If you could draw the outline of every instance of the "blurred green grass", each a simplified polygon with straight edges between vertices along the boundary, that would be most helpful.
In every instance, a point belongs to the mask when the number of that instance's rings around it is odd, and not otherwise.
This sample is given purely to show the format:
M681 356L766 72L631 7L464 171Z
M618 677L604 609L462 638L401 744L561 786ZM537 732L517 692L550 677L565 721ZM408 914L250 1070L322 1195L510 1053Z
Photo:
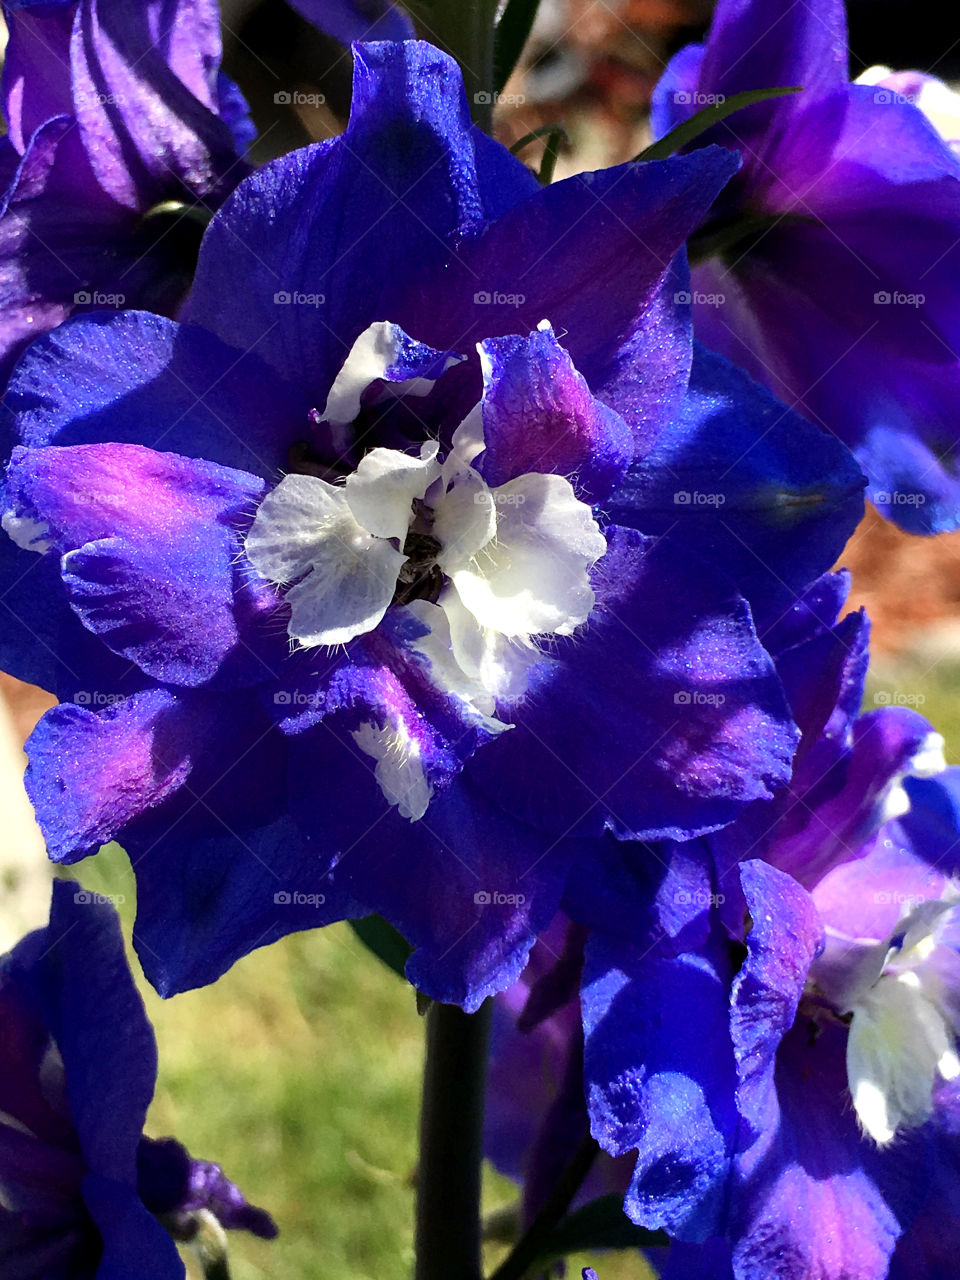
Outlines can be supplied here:
M233 1280L411 1280L414 1178L423 1032L411 989L370 955L344 924L287 938L242 960L214 986L162 1001L142 978L136 958L130 953L160 1049L158 1089L146 1129L153 1136L175 1135L198 1157L218 1161L251 1200L273 1213L282 1234L271 1243L236 1234L231 1237ZM134 912L135 886L125 855L114 845L69 871L91 891L125 896L120 909L128 944ZM650 1274L638 1254L572 1260L569 1276L579 1278L579 1266L596 1265L602 1280L642 1280ZM513 1203L517 1195L510 1182L486 1169L485 1208L489 1212Z

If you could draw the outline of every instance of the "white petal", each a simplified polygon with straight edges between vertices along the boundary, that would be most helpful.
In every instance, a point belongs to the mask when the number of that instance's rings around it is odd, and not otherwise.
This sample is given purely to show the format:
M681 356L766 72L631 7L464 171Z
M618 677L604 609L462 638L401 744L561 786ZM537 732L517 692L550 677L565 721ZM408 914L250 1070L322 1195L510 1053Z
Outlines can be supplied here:
M589 582L588 569L606 552L606 542L588 506L578 500L568 480L552 474L526 474L492 491L497 511L497 537L480 551L465 568L452 570L451 577L463 602L482 626L513 637L552 633L566 636L587 619L594 605L594 594Z
M23 516L17 516L11 511L3 514L0 526L3 530L19 548L44 554L51 549L52 544L49 538L50 530L48 524Z
M865 1130L881 1145L889 1141L899 1129L919 1126L931 1115L933 1088L941 1061L949 1068L954 1039L940 1011L917 989L895 979L882 978L854 1012L847 1043L847 1066L849 1086L857 1114Z
M435 516L432 532L441 545L438 562L447 577L470 564L471 558L493 538L497 531L497 510L491 491L479 474L470 467L461 471L451 486L436 499L434 506Z
M382 619L393 598L400 569L407 558L387 541L372 536L360 527L348 512L316 549L311 570L303 580L287 592L285 598L292 610L288 630L290 636L304 646L333 645L344 643L375 628Z
M925 778L934 776L945 771L947 767L945 756L945 741L942 735L936 732L931 732L924 739L920 747L911 759L909 767L910 775L919 778Z
M371 723L362 724L352 735L360 749L376 760L375 777L386 800L397 807L401 816L411 820L421 819L426 812L433 794L433 789L423 770L419 746L401 720L396 726L380 727Z
M313 476L295 474L286 476L275 489L266 495L258 510L245 542L245 552L251 564L262 576L278 584L288 583L303 575L312 565L331 528L345 517L351 519L343 490Z
M362 394L372 382L385 377L387 369L395 362L400 351L401 330L391 322L381 321L370 325L356 340L330 389L322 416L323 420L338 423L351 423L360 412Z
M511 640L493 629L481 627L476 618L463 604L456 590L448 589L442 594L439 602L449 622L452 650L458 664L470 678L476 681L494 698L501 701L510 701L521 697L526 690L531 670L536 664L547 660L537 648L522 640Z
M447 462L451 476L457 470L468 467L485 448L482 413L482 402L478 402L454 431L451 441L452 446ZM481 350L481 360L485 359Z
M440 467L436 460L438 444L432 442L424 446L422 457L416 458L393 449L375 448L364 456L355 472L347 478L344 487L347 502L358 523L369 532L381 538L396 538L402 548L413 516L412 505L415 499L422 498L429 487L440 475Z
M444 693L460 699L477 717L489 731L499 733L514 726L494 718L494 699L476 674L468 674L457 660L453 649L448 617L442 607L419 598L406 606L407 610L430 630L410 643L410 647L425 659L432 683Z

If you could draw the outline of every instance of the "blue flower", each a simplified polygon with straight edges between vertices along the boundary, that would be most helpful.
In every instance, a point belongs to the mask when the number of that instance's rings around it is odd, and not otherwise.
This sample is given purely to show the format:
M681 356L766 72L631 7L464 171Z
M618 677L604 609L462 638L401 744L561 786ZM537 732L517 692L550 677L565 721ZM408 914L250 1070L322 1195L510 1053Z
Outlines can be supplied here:
M344 137L286 156L244 182L207 229L184 326L144 312L72 320L30 347L6 396L19 435L6 478L4 527L19 547L8 580L5 661L62 696L31 738L28 785L53 858L70 862L117 837L129 850L139 877L138 941L149 977L165 993L212 981L239 956L290 931L372 912L383 914L417 947L407 973L427 994L471 1008L517 978L533 940L555 914L572 856L609 830L626 839L683 838L719 827L785 782L797 737L776 674L751 621L831 564L862 511L861 476L850 454L722 361L692 348L681 246L735 166L720 148L655 165L621 167L541 188L518 160L470 125L457 67L428 44L358 45L353 115Z
M846 585L840 576L824 579L766 634L803 735L791 783L764 810L751 805L736 823L700 842L657 849L664 864L651 899L649 861L621 846L590 909L596 919L617 892L623 900L589 941L584 976L585 1075L595 1134L610 1153L639 1152L626 1209L642 1225L664 1227L680 1240L667 1273L673 1280L706 1272L752 1280L766 1277L882 1280L898 1248L916 1262L916 1276L941 1276L928 1223L937 1203L956 1190L955 1110L960 983L960 894L952 877L958 871L960 771L943 769L942 741L918 714L895 706L858 716L866 658L866 619L855 613L835 623ZM641 907L627 930L630 885ZM575 875L567 892L582 892L586 880Z
M114 909L71 882L55 882L49 925L29 935L0 961L0 1267L4 1275L23 1280L180 1280L186 1273L170 1233L190 1240L205 1218L227 1228L244 1228L269 1239L276 1232L269 1216L248 1204L215 1164L193 1161L179 1142L144 1138L142 1128L155 1085L157 1064L154 1037L126 962L119 925Z
M957 294L960 281L960 161L906 95L848 80L845 14L841 0L782 5L766 0L720 0L706 45L687 47L672 60L655 94L654 125L659 135L711 102L748 90L801 85L803 92L736 112L700 139L733 148L743 157L743 168L717 200L695 252L705 258L692 274L699 337L728 356L804 414L853 447L870 481L870 497L881 511L910 532L930 533L955 528L960 521L955 403L960 386Z
M0 375L4 378L24 345L75 312L140 305L175 315L189 286L199 242L199 225L249 170L241 157L254 136L240 92L219 70L221 51L218 7L214 0L178 0L178 4L98 4L98 0L71 0L67 3L4 4L9 33L0 89L7 130L0 151L0 289Z

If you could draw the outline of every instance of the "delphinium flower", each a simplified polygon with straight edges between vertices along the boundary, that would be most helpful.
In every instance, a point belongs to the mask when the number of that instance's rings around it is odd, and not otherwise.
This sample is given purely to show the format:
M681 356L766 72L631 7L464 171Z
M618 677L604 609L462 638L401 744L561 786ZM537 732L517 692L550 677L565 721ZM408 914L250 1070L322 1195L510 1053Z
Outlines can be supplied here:
M30 738L28 784L52 857L69 863L115 837L126 846L139 876L137 942L149 978L165 993L214 980L238 956L289 931L374 912L386 916L416 948L406 972L429 995L470 1008L517 978L533 940L555 914L572 856L612 830L618 838L686 838L722 825L786 781L797 736L777 675L751 624L779 592L795 592L834 561L862 511L862 477L848 452L717 357L692 352L682 245L736 165L725 150L580 176L543 189L511 155L470 125L457 67L428 44L357 45L353 113L344 137L285 156L245 181L205 234L186 326L146 313L73 319L29 348L6 395L19 438L6 478L4 529L21 548L19 620L6 625L7 662L56 688L62 699Z
M960 517L955 404L960 386L957 295L960 284L960 161L907 94L849 81L844 7L840 0L782 5L773 0L720 0L706 45L687 47L672 60L654 96L653 123L660 135L710 102L748 90L802 85L802 92L753 106L712 127L701 139L732 147L743 157L742 169L721 194L691 252L701 261L692 273L698 335L854 448L870 481L870 497L881 512L910 531L929 533L957 527Z
M186 1274L172 1237L187 1241L204 1233L222 1241L222 1229L241 1228L269 1239L276 1231L268 1214L251 1206L215 1164L193 1160L175 1139L149 1139L141 1133L156 1081L157 1057L153 1033L127 964L115 909L71 881L54 883L49 925L26 937L0 961L0 1272L11 1280L177 1280Z
M585 1075L596 1137L614 1155L636 1148L639 1158L625 1208L643 1226L662 1226L677 1239L666 1276L765 1277L883 1280L897 1249L914 1260L909 1275L940 1277L929 1212L958 1189L955 1099L958 1059L960 889L954 879L960 858L960 774L943 769L942 739L911 709L890 706L858 717L866 652L865 620L857 613L832 623L843 597L843 579L824 579L767 635L803 735L792 782L761 817L755 805L738 822L702 841L658 849L665 865L652 905L626 845L595 895L593 914L619 895L618 913L588 941L584 979ZM636 886L634 936L625 932L631 876Z
M0 204L0 376L5 377L25 344L78 310L144 306L171 316L177 312L191 279L203 223L249 169L241 157L255 135L239 90L220 70L221 47L218 6L214 0L178 0L173 6L155 0L113 4L89 0L43 3L21 0L2 6L9 33L0 87L7 132L0 147L0 177L5 193Z

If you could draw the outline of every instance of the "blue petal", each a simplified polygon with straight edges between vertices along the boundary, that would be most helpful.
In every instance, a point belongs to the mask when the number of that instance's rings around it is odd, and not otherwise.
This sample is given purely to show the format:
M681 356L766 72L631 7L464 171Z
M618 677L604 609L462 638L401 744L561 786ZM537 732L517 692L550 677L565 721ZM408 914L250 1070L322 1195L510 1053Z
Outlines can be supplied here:
M468 766L496 802L548 832L596 836L606 824L627 839L688 838L730 821L745 801L768 796L787 779L797 737L771 662L755 638L747 606L701 566L663 540L656 545L629 530L608 529L608 550L596 570L597 606L584 632L560 647L540 667L517 717L517 727L478 754Z
M862 515L864 481L854 456L831 435L801 418L728 362L696 346L689 392L677 421L661 435L654 449L638 459L609 505L613 520L683 541L705 559L725 571L755 606L768 611L792 601L795 594L835 562Z
M637 1167L624 1207L633 1220L649 1228L664 1228L683 1239L701 1240L715 1230L722 1210L736 1120L734 1106L734 1067L728 1027L728 961L718 943L676 957L659 954L656 948L594 934L588 944L582 996L586 1043L584 1068L594 1137L615 1156L637 1148Z

